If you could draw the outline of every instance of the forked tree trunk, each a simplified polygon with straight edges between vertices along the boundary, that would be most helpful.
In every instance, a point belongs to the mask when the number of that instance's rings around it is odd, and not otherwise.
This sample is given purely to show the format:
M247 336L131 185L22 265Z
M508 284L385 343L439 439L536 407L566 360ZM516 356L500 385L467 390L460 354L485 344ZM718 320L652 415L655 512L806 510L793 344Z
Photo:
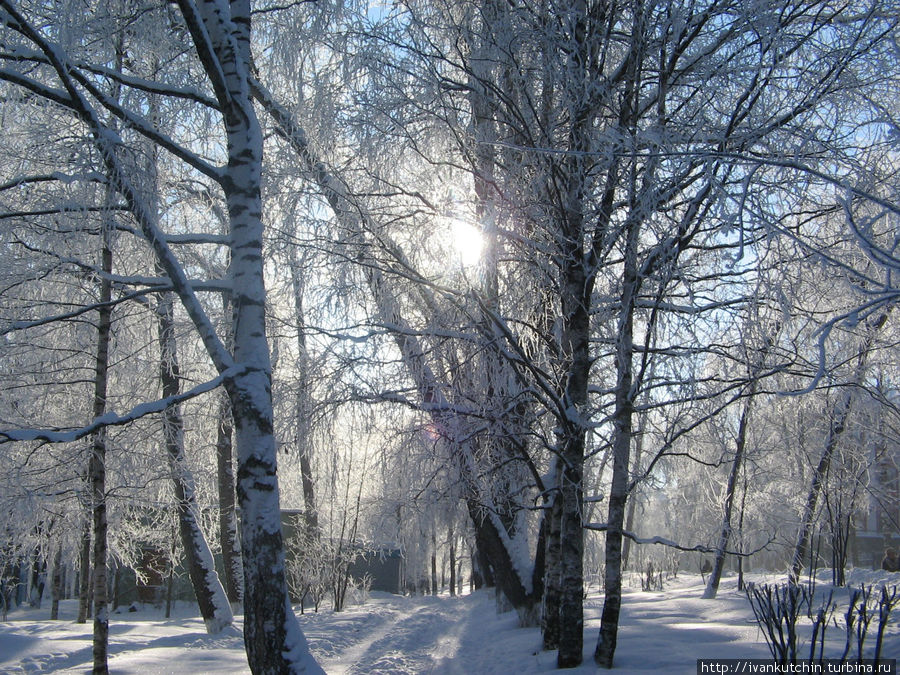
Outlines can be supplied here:
M819 461L814 471L806 502L802 514L789 572L789 582L797 584L808 553L819 496L827 475L835 451L846 426L852 408L854 388L862 383L871 349L878 332L888 319L889 310L868 323L866 336L859 350L852 380L841 394L839 400L830 412L828 432Z
M526 590L516 571L510 567L512 557L508 550L504 551L509 538L502 525L492 523L478 503L480 496L472 492L466 496L467 507L476 532L478 560L484 562L480 568L485 581L489 586L491 580L498 584L519 613L520 621L528 625L536 625L543 584L543 537L534 571L542 579L531 588L539 588L541 592ZM317 184L339 222L363 241L366 235L361 220L368 220L365 211L352 201L343 182L330 173L329 169L312 154L304 131L285 108L277 103L258 82L252 81L253 94L277 125L278 131L291 145L301 160L311 180ZM411 379L415 382L424 406L439 410L447 403L441 391L442 384L434 375L422 346L400 312L399 305L376 265L365 267L367 282L384 325L398 326L398 330L393 335ZM434 413L434 420L440 424L444 421L439 413Z

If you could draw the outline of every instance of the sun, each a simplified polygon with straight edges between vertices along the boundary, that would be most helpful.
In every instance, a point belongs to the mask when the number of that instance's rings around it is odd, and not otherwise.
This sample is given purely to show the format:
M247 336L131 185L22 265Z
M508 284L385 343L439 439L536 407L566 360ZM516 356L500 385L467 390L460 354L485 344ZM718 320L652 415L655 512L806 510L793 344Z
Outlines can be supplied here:
M461 264L466 267L475 265L481 260L484 244L480 229L465 220L454 218L451 222L451 242Z

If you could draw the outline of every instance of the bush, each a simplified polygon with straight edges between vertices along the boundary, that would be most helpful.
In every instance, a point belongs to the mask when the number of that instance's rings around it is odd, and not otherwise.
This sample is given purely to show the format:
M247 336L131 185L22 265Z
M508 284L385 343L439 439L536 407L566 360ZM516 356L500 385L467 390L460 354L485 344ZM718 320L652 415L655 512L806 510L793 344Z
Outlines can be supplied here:
M835 617L838 607L833 590L816 605L814 599L815 593L812 585L783 584L774 586L749 584L745 591L756 621L765 639L774 660L780 665L795 664L798 658L798 622L808 621L811 633L808 656L811 661L821 662L825 656L825 637L827 629L831 624L844 630L844 646L840 656L835 657L846 663L855 645L855 660L864 658L864 646L873 622L877 620L875 644L871 658L880 659L884 631L891 613L900 600L897 586L882 586L876 591L873 585L850 589L846 610L841 612L842 624Z

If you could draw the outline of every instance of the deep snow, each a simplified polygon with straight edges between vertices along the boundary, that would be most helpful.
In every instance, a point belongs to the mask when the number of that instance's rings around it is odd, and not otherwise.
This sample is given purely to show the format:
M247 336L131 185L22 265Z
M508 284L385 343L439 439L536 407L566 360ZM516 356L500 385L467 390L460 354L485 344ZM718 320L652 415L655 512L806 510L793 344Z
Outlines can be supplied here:
M454 599L447 596L407 598L376 593L363 605L351 606L339 615L327 610L298 617L314 655L329 675L375 673L383 674L518 675L554 671L555 652L541 652L539 630L517 628L515 613L497 614L492 593L480 592ZM704 585L698 575L682 574L661 592L643 592L634 588L625 591L615 673L696 673L697 658L766 658L770 655L743 593L737 592L735 577L724 578L717 600L701 600ZM241 617L236 617L236 626L217 636L207 636L200 616L186 603L177 605L178 616L167 620L152 606L112 615L110 623L110 671L123 675L237 674L248 672L240 633ZM90 624L80 626L73 621L77 608L75 601L61 602L61 621L50 622L48 609L20 609L10 612L8 622L0 624L0 673L88 673L91 659ZM585 604L585 663L571 673L596 673L591 657L598 629L602 597L593 588ZM900 657L900 610L892 618L882 658ZM900 582L900 575L858 571L850 575L850 583ZM832 626L829 633L836 651L843 633ZM780 580L754 576L757 582Z

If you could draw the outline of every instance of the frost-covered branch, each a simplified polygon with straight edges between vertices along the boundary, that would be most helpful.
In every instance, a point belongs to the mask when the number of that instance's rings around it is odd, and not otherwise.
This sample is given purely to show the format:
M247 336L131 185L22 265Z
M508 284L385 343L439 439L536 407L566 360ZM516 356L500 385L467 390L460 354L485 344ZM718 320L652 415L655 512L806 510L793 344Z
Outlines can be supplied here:
M14 321L0 328L0 337L20 330L26 330L62 321L67 321L92 312L104 307L113 307L125 302L140 299L147 295L152 294L164 289L154 287L133 292L106 303L94 303L80 307L73 311L40 318L29 321Z
M128 424L148 415L163 412L169 407L209 392L246 371L245 367L235 367L225 371L216 377L177 395L139 404L126 413L119 415L114 412L109 412L97 418L86 426L74 429L55 430L37 429L12 429L0 430L0 444L19 441L42 441L52 443L63 443L72 442L88 436L103 428Z
M0 7L7 15L5 22L37 46L47 59L64 88L65 94L54 99L74 112L89 129L115 186L125 199L132 214L138 222L145 237L153 249L159 263L170 279L174 289L195 325L209 354L220 373L229 370L233 365L232 357L216 333L213 325L195 294L193 287L180 263L174 255L148 206L132 183L116 154L122 139L101 121L97 113L78 88L72 74L73 68L62 49L47 39L26 20L9 0L0 0Z
M703 545L687 546L682 545L670 539L661 536L645 537L640 537L629 531L622 531L622 536L626 537L637 544L655 544L686 552L716 553L716 548ZM747 557L766 549L776 538L775 534L771 533L767 542L749 552L745 552L726 550L727 554L740 557ZM606 523L585 523L583 527L587 530L601 532L605 532L609 529Z

